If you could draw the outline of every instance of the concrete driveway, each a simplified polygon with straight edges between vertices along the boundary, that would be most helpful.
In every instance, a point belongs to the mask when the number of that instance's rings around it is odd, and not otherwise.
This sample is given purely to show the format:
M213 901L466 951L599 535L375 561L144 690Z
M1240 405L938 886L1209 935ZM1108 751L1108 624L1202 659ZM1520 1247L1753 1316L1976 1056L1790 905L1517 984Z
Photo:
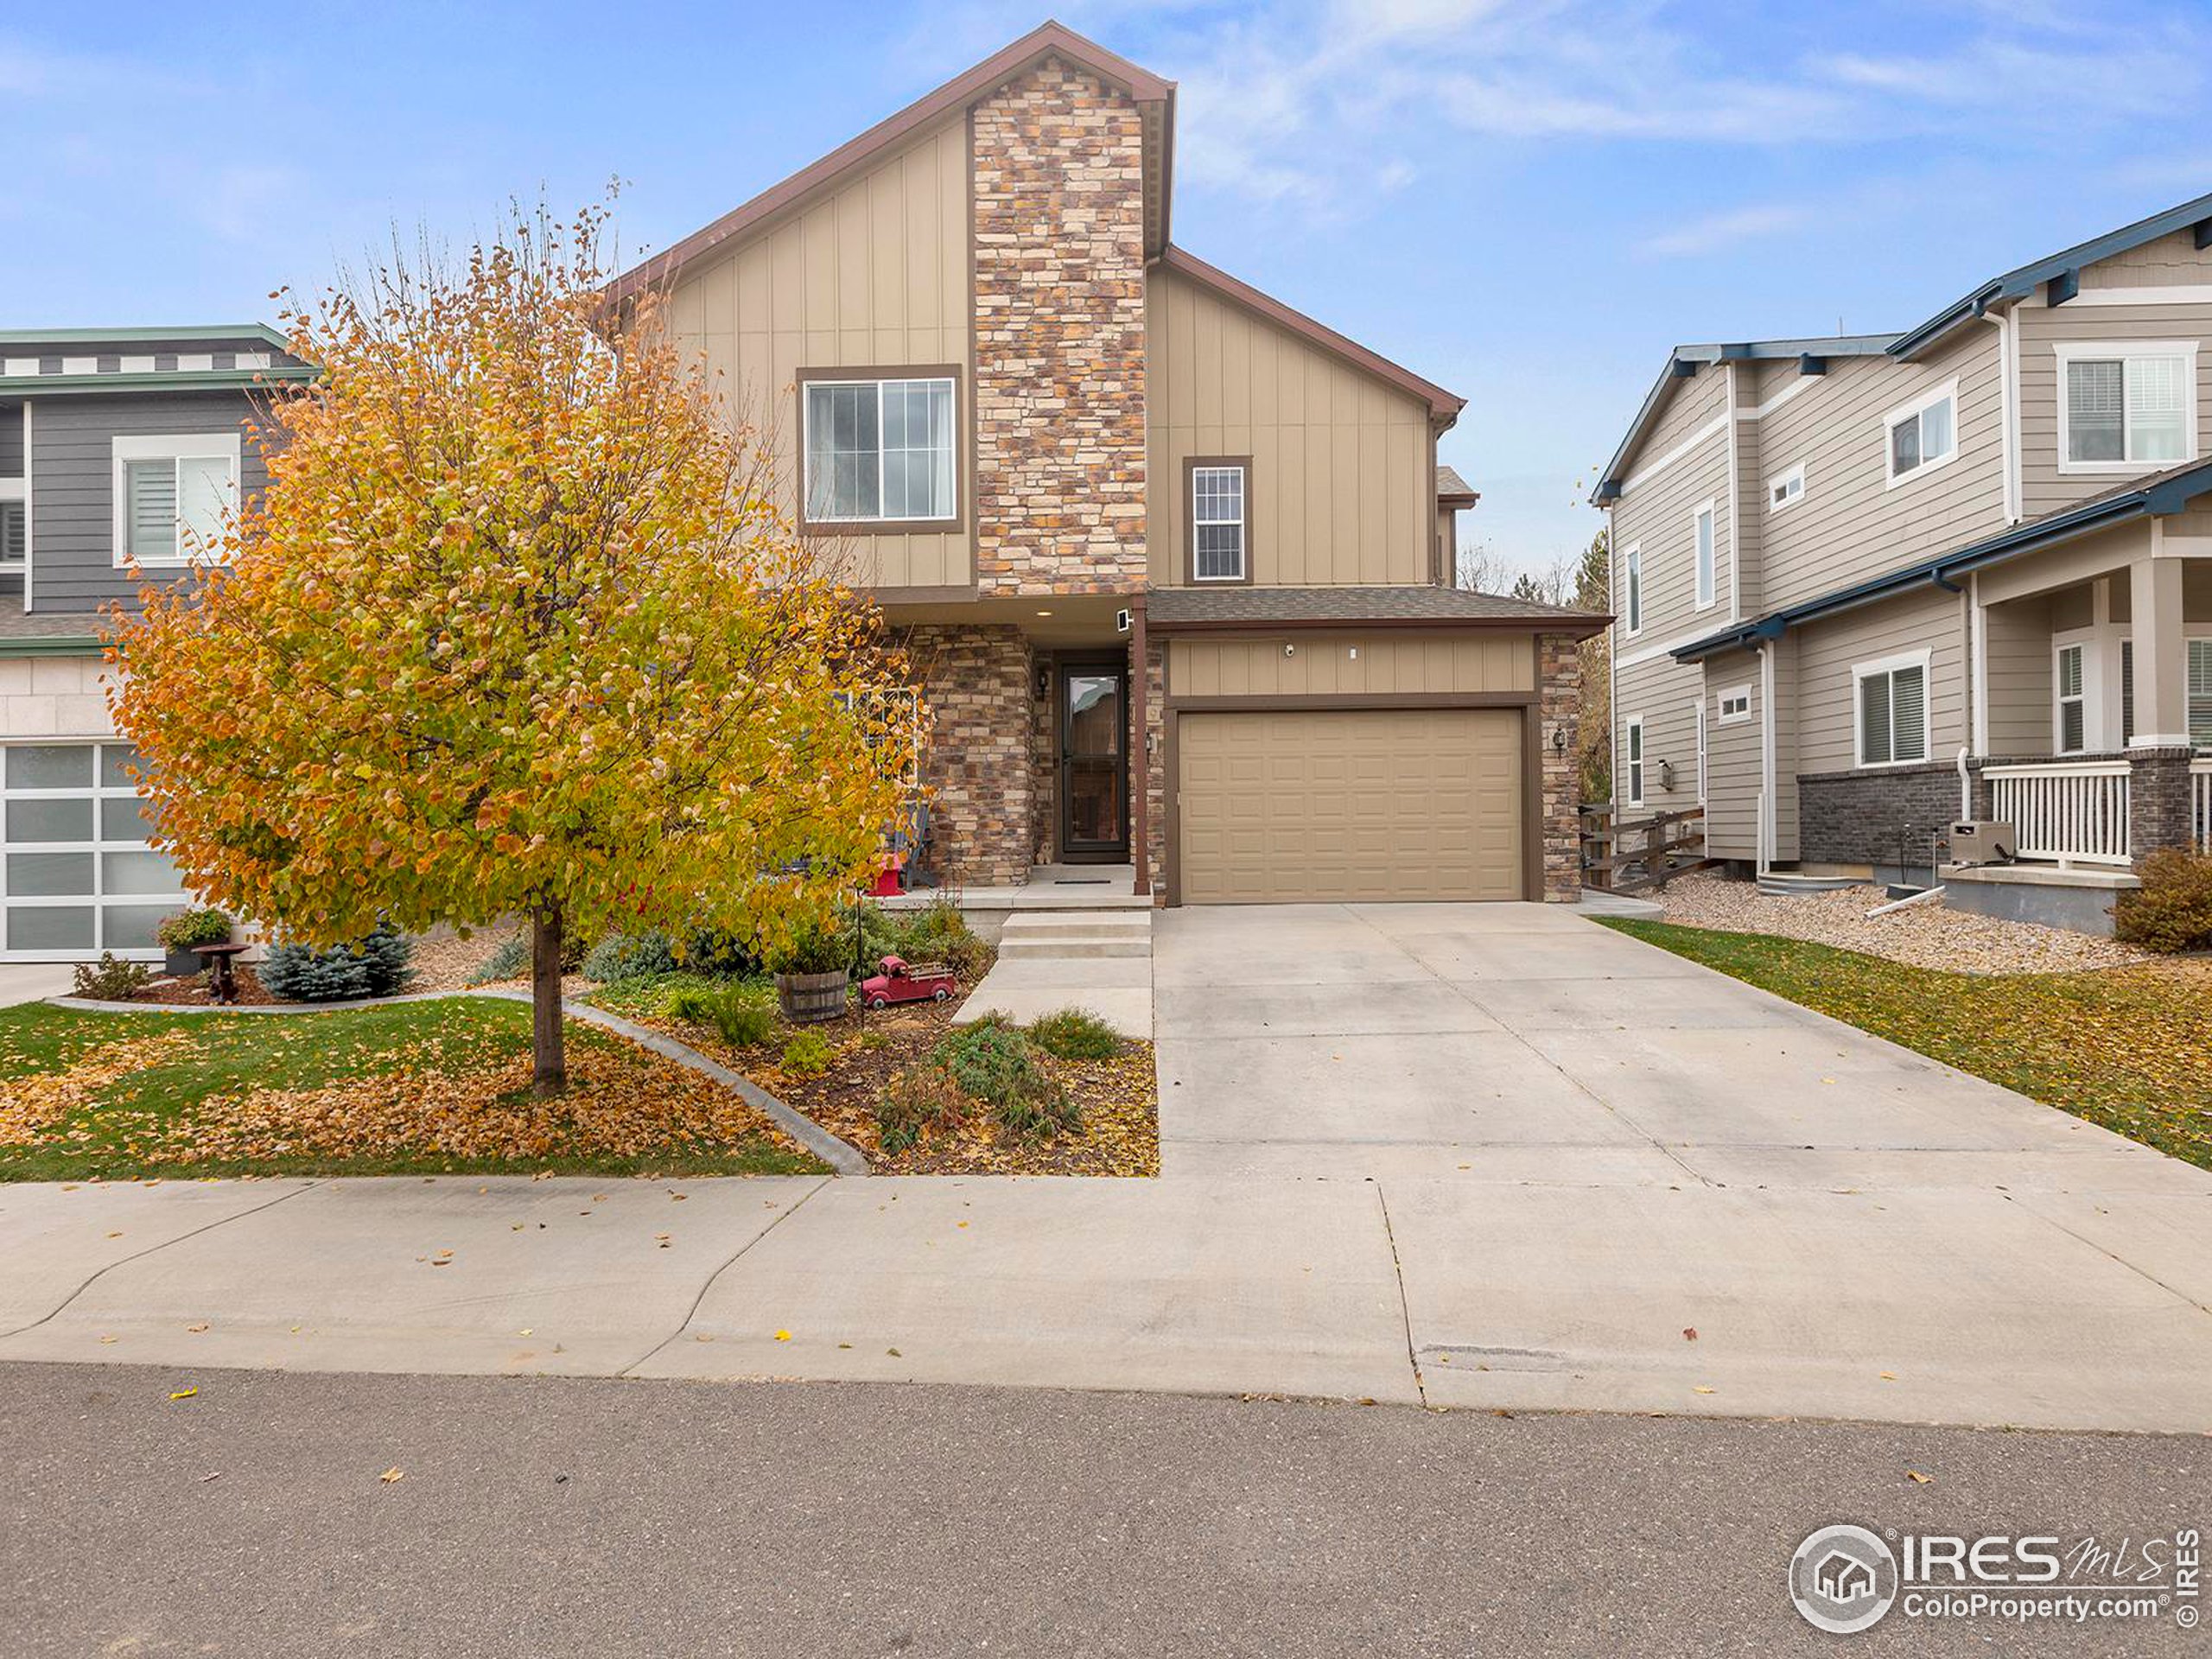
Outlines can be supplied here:
M1165 1173L1513 1179L1588 1185L2082 1185L2162 1190L2197 1184L2198 1173L2075 1118L1969 1077L1553 906L1379 905L1193 909L1164 912L1157 925L1154 969Z

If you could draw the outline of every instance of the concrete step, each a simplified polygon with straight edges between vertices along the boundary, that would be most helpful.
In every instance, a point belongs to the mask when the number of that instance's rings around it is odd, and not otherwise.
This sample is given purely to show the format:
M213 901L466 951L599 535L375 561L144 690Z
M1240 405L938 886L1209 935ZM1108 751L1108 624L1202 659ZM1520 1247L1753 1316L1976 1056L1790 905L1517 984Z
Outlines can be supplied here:
M1085 934L1149 937L1152 921L1150 912L1016 912L1007 918L1004 931L1010 935L1044 937Z
M1149 937L1119 934L1058 934L1046 937L1010 934L1001 938L999 951L1001 961L1063 958L1148 958L1152 953Z

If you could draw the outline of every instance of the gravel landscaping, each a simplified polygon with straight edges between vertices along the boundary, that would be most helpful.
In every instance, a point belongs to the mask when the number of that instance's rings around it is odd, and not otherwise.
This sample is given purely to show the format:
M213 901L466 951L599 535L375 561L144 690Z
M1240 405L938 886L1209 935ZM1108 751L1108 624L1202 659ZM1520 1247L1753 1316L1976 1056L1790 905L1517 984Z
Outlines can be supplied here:
M1787 896L1763 893L1752 883L1703 872L1674 880L1664 891L1646 894L1664 906L1667 921L1681 925L1792 938L1850 950L1918 967L1977 975L2012 975L2076 971L2130 966L2153 960L2148 953L2110 939L1946 909L1939 899L1869 920L1866 912L1888 901L1886 890L1872 884L1825 893Z

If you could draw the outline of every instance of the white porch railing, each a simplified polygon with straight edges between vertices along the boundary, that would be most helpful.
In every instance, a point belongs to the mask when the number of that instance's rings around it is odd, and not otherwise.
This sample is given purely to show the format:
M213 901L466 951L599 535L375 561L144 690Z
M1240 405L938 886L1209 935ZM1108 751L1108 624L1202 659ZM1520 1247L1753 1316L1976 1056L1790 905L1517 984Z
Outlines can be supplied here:
M2200 755L2192 761L2190 770L2192 812L2191 818L2193 837L2196 846L2202 851L2212 854L2212 756Z
M1993 785L1993 817L2015 825L2020 857L2081 862L2126 865L2130 862L2130 764L2125 760L2050 762L1987 767L1985 774ZM2196 779L2200 801L2205 779Z

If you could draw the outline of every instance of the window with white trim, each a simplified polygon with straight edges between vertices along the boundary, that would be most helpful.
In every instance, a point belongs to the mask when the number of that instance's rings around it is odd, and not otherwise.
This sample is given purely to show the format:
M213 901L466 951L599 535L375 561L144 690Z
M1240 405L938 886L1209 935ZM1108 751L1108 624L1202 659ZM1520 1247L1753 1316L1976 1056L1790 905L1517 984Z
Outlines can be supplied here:
M105 950L154 955L157 924L190 904L181 874L166 855L149 848L149 810L124 770L135 759L129 745L111 741L43 740L7 745L0 753L0 834L4 836L4 857L0 857L0 907L4 909L4 950L14 958L65 956Z
M2054 663L2054 752L2060 754L2082 753L2087 745L2086 644L2076 642L2056 646Z
M944 523L957 518L955 396L951 377L911 379L808 379L804 389L806 518L812 523Z
M2065 471L2119 472L2159 467L2189 461L2196 455L2196 341L2129 345L2063 341L2056 349L2063 383L2061 402L2061 459Z
M1243 582L1247 576L1247 470L1243 465L1203 465L1192 467L1192 577L1195 582Z
M1927 695L1928 658L1925 653L1854 666L1857 765L1863 767L1925 761L1929 758L1931 738Z
M1624 606L1626 632L1631 635L1640 632L1643 626L1643 601L1640 548L1631 546L1625 555L1624 581Z
M112 440L113 561L119 569L132 561L149 566L183 564L217 555L238 499L241 449L239 434L232 433L117 437Z
M1767 482L1769 511L1779 511L1802 498L1804 491L1805 468L1801 463Z
M2134 673L2133 643L2131 639L2123 639L2120 643L2122 734L2122 746L2126 747L2133 743L2135 731L2134 716Z
M1718 696L1719 724L1738 723L1750 720L1751 694L1749 684L1724 689Z
M1888 483L1892 486L1952 459L1957 452L1955 380L1919 401L1885 416Z
M1707 608L1715 603L1715 504L1707 502L1698 508L1694 518L1695 608Z
M2197 748L2212 750L2212 638L2197 638L2187 641L2186 716L2190 740Z
M1624 742L1628 791L1627 804L1638 806L1643 805L1644 791L1644 721L1639 717L1626 721Z
M24 503L19 499L0 499L0 568L20 567L25 563L27 556L26 512Z

